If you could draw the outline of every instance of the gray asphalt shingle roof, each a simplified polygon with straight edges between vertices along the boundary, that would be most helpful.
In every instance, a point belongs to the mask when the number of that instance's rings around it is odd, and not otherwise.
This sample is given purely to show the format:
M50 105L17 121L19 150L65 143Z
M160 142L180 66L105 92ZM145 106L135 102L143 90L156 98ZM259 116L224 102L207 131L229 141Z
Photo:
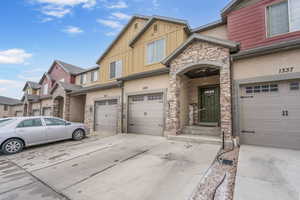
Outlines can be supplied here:
M0 104L5 105L15 105L23 103L20 101L20 100L12 98L1 96L0 97Z
M55 62L59 64L65 71L71 73L69 74L75 75L82 72L86 70L87 69L84 69L80 67L70 64L64 62L59 60L55 60Z

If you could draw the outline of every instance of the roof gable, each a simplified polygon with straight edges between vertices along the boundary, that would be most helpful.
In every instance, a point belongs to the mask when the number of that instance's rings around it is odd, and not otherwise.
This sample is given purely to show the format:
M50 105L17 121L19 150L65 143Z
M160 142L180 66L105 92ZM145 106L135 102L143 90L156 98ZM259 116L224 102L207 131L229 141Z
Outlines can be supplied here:
M151 17L139 15L134 15L124 27L112 42L107 48L104 52L99 58L96 63L99 64L100 64L101 60L108 54L113 47L125 33L133 23L136 19L140 19L147 20Z
M163 64L168 66L173 59L175 58L189 46L193 41L197 40L215 44L221 46L228 48L233 52L237 51L239 47L239 43L233 42L233 41L216 38L208 36L206 36L194 33L188 38L186 42L185 42L180 46L172 53L162 61L162 65Z
M246 0L248 1L244 0L231 0L226 6L226 7L222 9L221 13L224 18L228 13L229 13L234 10L248 6L256 3L261 1L263 0Z
M41 88L41 85L39 83L31 81L27 81L23 89L24 92L28 87L36 90Z
M75 75L84 71L86 70L82 68L74 65L63 62L64 61L55 60L54 63L56 63L61 66L64 71L72 75Z
M185 20L178 19L166 17L158 16L152 16L149 20L136 36L129 42L129 45L132 47L138 40L151 26L153 24L157 21L165 21L171 23L184 25L187 32L190 32L190 27L187 21Z

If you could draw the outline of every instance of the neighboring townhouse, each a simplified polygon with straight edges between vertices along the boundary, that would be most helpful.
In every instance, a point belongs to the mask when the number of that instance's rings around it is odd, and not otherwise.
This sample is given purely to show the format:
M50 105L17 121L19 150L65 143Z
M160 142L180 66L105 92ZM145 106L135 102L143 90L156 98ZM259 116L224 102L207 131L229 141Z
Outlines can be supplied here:
M300 86L300 0L252 0L248 1L236 0L230 3L222 12L222 18L227 21L227 30L229 39L240 43L240 50L238 53L231 55L233 62L232 66L233 92L234 96L232 100L234 104L233 116L235 120L234 127L235 129L234 134L240 137L242 144L248 144L292 148L300 148Z
M21 116L23 113L23 108L22 103L21 101L17 99L0 96L0 118L12 117L17 116Z
M78 73L85 71L85 69L76 66L57 60L55 60L48 71L42 77L39 83L28 81L25 85L23 90L24 94L22 101L24 105L24 116L34 116L43 115L47 116L51 115L74 121L83 121L82 117L75 114L73 118L70 118L70 99L67 93L82 87L75 85L75 78Z

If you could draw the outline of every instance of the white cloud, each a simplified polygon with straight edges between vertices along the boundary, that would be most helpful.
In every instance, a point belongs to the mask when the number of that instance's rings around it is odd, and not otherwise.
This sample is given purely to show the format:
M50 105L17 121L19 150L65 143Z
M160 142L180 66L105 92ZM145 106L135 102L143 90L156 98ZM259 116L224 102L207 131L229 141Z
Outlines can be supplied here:
M0 78L0 89L1 95L14 98L20 98L22 94L22 88L24 87L25 83L25 81L7 80L3 79L1 80Z
M159 7L159 3L158 0L152 0L152 4L154 8L158 8Z
M0 51L0 64L24 64L26 59L31 58L32 56L32 54L28 53L24 50L23 49L19 49L15 48L16 49L10 49L2 51Z
M73 6L82 5L82 7L86 8L90 8L96 5L96 0L36 0L36 2L44 4L54 5L61 6Z
M50 5L42 7L41 12L45 15L58 18L62 18L63 17L67 14L71 13L71 9L63 7L57 6Z
M67 28L62 31L65 32L69 34L74 35L80 34L84 32L81 28L73 26L67 26L69 27L65 27Z
M115 12L111 14L111 17L114 18L121 20L127 20L131 18L131 16L121 12Z
M42 23L48 22L53 20L53 18L49 17L47 17L41 20Z
M98 19L97 22L113 29L115 29L120 30L123 26L119 21L111 20Z
M61 18L68 14L72 12L73 7L78 6L80 6L87 9L92 8L97 5L97 0L31 0L35 3L37 3L41 5L40 12L45 15L57 18ZM47 20L44 20L44 22L47 22Z
M113 4L108 5L105 7L112 9L121 9L126 8L129 6L125 3L127 2L121 1L119 1Z
M113 31L105 33L106 36L116 36L118 33L118 31Z

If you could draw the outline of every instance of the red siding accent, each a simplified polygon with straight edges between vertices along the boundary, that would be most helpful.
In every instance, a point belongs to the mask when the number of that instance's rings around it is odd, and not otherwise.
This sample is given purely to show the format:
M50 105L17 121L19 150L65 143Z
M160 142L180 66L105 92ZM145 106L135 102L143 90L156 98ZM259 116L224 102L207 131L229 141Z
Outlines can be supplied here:
M64 79L65 82L70 83L71 81L71 75L63 70L60 65L56 64L55 64L49 73L52 78L57 81L62 80L60 79Z
M55 64L49 72L50 78L51 76L54 80L54 81L50 81L46 76L42 83L41 96L44 96L43 92L43 88L45 84L48 84L48 93L50 93L51 89L54 87L55 83L55 81L57 81L64 79L64 82L69 83L75 84L75 77L64 71L60 65L56 64Z
M262 46L269 45L280 42L300 38L300 31L285 34L268 38L266 31L266 21L265 17L266 13L266 9L268 5L281 1L282 0L262 0L255 4L232 12L228 14L228 29L229 39L241 43L241 50L249 49Z

